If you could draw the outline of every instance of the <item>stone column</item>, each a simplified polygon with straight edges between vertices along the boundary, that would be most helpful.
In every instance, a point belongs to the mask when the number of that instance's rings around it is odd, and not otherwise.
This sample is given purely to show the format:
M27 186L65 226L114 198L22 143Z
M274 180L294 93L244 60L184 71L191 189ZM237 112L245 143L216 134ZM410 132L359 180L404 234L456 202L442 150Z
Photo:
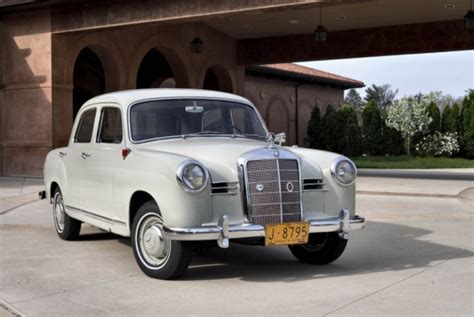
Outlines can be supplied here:
M52 147L51 70L51 16L50 11L36 11L37 12L12 14L4 16L4 22L2 41L4 52L4 63L3 78L5 85L3 89L3 119L2 123L3 151L3 173L9 175L33 175L40 176L42 173L45 156Z

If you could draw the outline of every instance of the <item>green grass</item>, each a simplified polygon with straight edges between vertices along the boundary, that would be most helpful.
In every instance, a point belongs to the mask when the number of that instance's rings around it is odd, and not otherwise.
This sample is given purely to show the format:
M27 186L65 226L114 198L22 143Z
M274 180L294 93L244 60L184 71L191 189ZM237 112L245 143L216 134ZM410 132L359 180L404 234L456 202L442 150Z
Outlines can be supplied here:
M464 159L465 158L429 157L423 158L419 157L399 156L398 157L392 156L384 157L386 156L376 156L372 157L356 157L352 158L358 168L370 168L405 169L428 169L437 168L435 169L444 168L474 168L474 160Z

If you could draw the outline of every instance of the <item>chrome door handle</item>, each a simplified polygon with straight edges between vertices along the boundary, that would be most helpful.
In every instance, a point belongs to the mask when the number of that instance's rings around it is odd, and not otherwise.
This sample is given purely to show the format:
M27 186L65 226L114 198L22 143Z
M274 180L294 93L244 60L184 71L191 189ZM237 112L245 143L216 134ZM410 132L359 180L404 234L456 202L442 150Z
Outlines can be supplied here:
M59 152L59 156L62 158L66 156L67 156L67 152Z
M83 152L82 152L81 156L84 160L85 159L91 156L91 154Z

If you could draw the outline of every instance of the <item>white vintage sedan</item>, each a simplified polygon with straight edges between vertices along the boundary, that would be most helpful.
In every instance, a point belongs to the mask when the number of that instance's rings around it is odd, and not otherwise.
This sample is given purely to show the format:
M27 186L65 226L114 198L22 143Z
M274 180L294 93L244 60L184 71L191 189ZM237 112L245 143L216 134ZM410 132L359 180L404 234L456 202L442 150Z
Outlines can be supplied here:
M68 146L51 151L46 158L44 169L45 193L41 194L52 202L56 233L64 240L78 239L82 222L130 238L138 266L149 276L164 279L179 278L190 264L195 245L212 241L222 248L229 248L229 242L267 246L288 245L291 252L301 262L316 264L327 264L337 259L344 251L351 230L362 229L366 219L355 215L355 190L356 168L352 161L338 154L298 147L283 147L284 134L275 135L269 132L257 110L248 100L232 94L202 90L178 89L147 89L110 93L93 98L83 105L74 124Z

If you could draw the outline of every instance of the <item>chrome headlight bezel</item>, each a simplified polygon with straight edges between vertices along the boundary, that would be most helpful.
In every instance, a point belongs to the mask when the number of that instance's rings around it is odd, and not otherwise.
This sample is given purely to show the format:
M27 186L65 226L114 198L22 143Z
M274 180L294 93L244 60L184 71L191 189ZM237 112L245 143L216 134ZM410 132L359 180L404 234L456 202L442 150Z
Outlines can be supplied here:
M210 178L208 170L199 162L195 160L184 160L178 167L176 176L178 183L184 191L191 193L198 193L203 191L207 186ZM201 186L196 188L192 188L189 184L190 182L185 180L184 171L190 166L196 166L202 170L204 179Z
M346 187L353 185L354 184L357 177L357 169L355 165L351 160L346 157L342 156L340 156L333 161L330 168L331 174L333 178L339 186ZM337 171L338 167L343 163L348 163L353 171L353 178L349 181L347 182L341 179L337 173Z

